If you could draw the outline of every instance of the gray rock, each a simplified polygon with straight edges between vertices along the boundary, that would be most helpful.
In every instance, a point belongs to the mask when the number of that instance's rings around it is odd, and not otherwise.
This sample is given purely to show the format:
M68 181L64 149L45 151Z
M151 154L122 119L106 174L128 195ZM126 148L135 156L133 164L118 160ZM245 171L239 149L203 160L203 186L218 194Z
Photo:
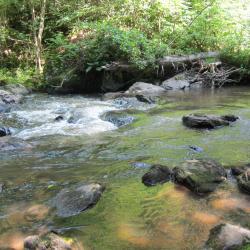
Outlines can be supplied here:
M64 240L60 237L53 233L49 233L41 236L36 235L30 236L24 239L24 250L72 250L72 247Z
M155 185L164 183L171 180L172 174L172 172L168 167L160 165L153 165L148 172L144 174L142 178L142 182L147 186L155 186Z
M15 95L26 95L30 93L30 89L29 91L27 88L20 84L9 84L5 86L4 89L9 92L10 92Z
M5 90L0 89L0 101L1 99L2 103L9 104L16 104L20 103L23 99L23 96L22 95L18 95L12 94L12 93Z
M166 90L163 88L159 86L154 85L149 83L139 82L137 82L131 86L125 93L128 94L135 95L133 96L140 95L141 95L149 97L156 97L162 95L166 93Z
M51 205L56 208L57 212L57 215L61 217L68 217L76 215L89 208L96 204L99 200L104 190L104 187L99 184L93 183L95 184L89 184L81 185L76 187L68 188L61 190L52 201Z
M238 185L240 189L241 190L246 193L249 194L250 194L250 168L246 169L242 174L240 174L237 178Z
M226 249L224 250L234 249L238 249L241 247L248 246L250 243L250 230L247 229L236 225L226 224L220 224L212 229L210 232L209 238L207 242L206 241L205 249L210 250L219 250Z
M184 125L191 128L206 129L213 129L217 127L230 125L230 123L235 121L239 118L233 115L219 116L214 115L194 114L189 114L191 115L184 116L182 119Z
M200 194L204 194L212 192L216 189L218 185L226 179L227 173L225 169L218 163L212 160L189 160L182 163L180 167L175 167L173 170L174 174L174 178L177 183L185 186L195 193Z
M105 122L106 121L113 123L115 126L120 127L125 126L132 123L134 121L134 117L131 116L126 113L123 112L125 111L109 111L101 116L101 120L102 118Z
M164 81L161 86L165 89L168 90L182 90L186 88L189 88L190 84L189 81L186 76L185 73L182 73Z

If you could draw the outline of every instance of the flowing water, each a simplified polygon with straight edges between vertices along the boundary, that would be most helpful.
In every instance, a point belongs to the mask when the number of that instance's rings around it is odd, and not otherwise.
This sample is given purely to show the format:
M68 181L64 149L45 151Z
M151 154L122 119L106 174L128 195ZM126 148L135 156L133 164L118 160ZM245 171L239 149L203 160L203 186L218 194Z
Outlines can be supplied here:
M157 163L174 167L186 159L201 158L212 158L227 166L250 163L250 88L229 88L224 90L210 91L180 92L167 94L157 105L141 104L134 101L130 104L123 100L102 102L99 97L67 96L51 96L40 94L29 95L23 104L13 109L8 113L1 115L2 124L10 126L12 131L12 137L0 138L0 183L5 183L6 188L0 195L0 249L8 248L22 250L23 238L29 235L40 233L52 228L61 232L64 237L77 239L79 249L103 250L164 249L170 250L201 249L208 236L210 229L220 222L229 222L250 228L250 198L238 191L235 180L231 178L212 194L207 197L196 197L185 188L169 183L152 187L145 187L141 182L141 176L147 171L148 163ZM95 207L71 218L59 218L49 207L49 202L61 189L80 182L98 182L105 185L106 189L101 199ZM228 127L202 131L188 129L183 126L181 120L182 116L193 112L217 114L234 114L239 116L240 120ZM102 115L109 111L119 111L135 118L131 124L119 128L111 122L102 120ZM57 116L63 116L64 120L54 121ZM196 146L198 150L194 150L189 146Z

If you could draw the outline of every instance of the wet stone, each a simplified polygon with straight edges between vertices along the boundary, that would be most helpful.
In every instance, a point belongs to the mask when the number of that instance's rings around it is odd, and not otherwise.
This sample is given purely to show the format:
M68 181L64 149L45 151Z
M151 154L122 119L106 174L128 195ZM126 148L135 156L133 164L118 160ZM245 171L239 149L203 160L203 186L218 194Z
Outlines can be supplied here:
M155 186L155 185L164 183L170 181L172 176L172 172L168 167L160 165L153 165L149 170L148 172L144 174L142 178L142 182L147 186Z
M225 126L229 126L231 122L234 122L239 118L233 115L218 116L214 115L196 114L189 114L191 115L184 116L182 119L184 125L190 128L203 129L213 129L217 127Z
M195 193L200 194L204 194L212 192L216 189L218 185L226 179L227 173L225 169L218 163L212 160L189 160L180 165L180 166L173 169L175 181L179 184L185 186Z
M4 127L0 127L0 137L2 137L6 136L11 135L11 132L9 128Z
M63 217L68 217L76 215L90 208L96 204L99 200L104 190L104 187L99 184L93 183L94 184L89 184L81 185L74 187L70 188L66 188L60 191L53 200L52 199L51 205L56 208L57 214L58 216Z
M207 242L206 241L205 249L208 250L212 249L210 250L235 249L249 249L247 248L240 248L246 246L250 246L250 230L244 228L237 225L225 224L220 224L212 229L210 232L209 238Z
M24 250L72 250L72 247L63 239L57 235L53 233L50 233L40 236L37 235L29 236L24 240Z
M105 121L107 121L114 124L115 126L120 127L125 126L132 123L134 121L134 117L131 116L123 112L119 111L110 111L106 113L100 117Z

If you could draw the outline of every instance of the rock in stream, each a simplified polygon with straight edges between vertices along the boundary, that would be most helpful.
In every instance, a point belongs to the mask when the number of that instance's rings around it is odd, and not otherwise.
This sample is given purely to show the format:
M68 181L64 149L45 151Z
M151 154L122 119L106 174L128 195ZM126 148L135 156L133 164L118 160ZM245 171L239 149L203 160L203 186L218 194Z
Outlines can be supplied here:
M236 116L232 115L218 116L214 115L196 114L189 114L191 115L184 116L182 119L184 125L190 128L205 129L213 129L217 127L224 126L229 126L231 122L235 122L238 119L240 119Z
M179 167L176 167L173 169L175 181L179 184L184 185L192 191L198 194L204 194L212 192L216 189L218 185L226 179L227 175L226 170L218 163L212 160L188 160Z
M70 250L74 249L70 246L70 244L65 241L65 240L53 233L49 233L41 236L35 235L26 237L24 241L24 250Z
M93 184L89 184L79 185L75 187L70 188L66 188L60 191L52 201L52 206L56 208L57 214L58 216L63 217L68 217L76 215L93 206L98 202L105 188L102 185L94 183Z
M239 250L244 248L240 248L246 246L250 246L250 230L247 229L236 225L228 224L220 224L212 229L210 232L210 235L205 247L206 250L223 250L221 249L230 250L234 250L232 249ZM249 248L245 248L244 249L248 249Z
M142 178L142 182L147 186L155 186L155 185L164 183L171 180L172 172L168 167L160 165L153 165L149 170L148 172L144 174Z

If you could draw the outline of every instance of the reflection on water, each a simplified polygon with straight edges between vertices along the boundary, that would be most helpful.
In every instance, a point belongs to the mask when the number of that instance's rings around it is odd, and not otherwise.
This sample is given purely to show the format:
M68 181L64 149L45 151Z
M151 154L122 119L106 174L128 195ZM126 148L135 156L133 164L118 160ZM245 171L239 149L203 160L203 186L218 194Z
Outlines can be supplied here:
M8 243L9 248L17 250L22 249L23 237L33 234L43 233L52 228L68 228L64 236L78 240L76 249L114 250L119 249L125 250L142 249L150 250L155 249L177 250L200 249L206 240L210 229L219 223L226 222L241 224L246 227L250 227L250 201L248 196L240 193L234 180L229 181L208 197L196 197L187 189L170 183L150 188L144 186L141 182L141 177L148 169L131 167L130 162L158 163L172 167L185 160L204 157L213 158L225 165L241 165L250 161L250 89L240 88L231 88L226 90L184 93L182 92L170 93L163 98L158 106L136 105L119 106L116 102L102 102L98 98L75 96L52 97L45 95L33 95L27 98L24 104L1 117L2 124L12 127L14 136L10 138L0 138L0 183L6 183L6 189L0 196L0 247L4 246ZM107 187L100 202L94 208L75 217L64 219L57 218L49 207L49 201L61 189L79 182L93 182L103 183ZM194 112L220 114L234 114L240 116L240 120L228 127L210 131L198 131L185 128L181 122L182 115ZM111 123L100 119L100 115L107 111L127 108L140 110L129 112L136 118L133 124L119 129ZM189 145L194 145L203 149L200 153L190 150ZM53 120L59 115L63 115L64 120L57 122Z

